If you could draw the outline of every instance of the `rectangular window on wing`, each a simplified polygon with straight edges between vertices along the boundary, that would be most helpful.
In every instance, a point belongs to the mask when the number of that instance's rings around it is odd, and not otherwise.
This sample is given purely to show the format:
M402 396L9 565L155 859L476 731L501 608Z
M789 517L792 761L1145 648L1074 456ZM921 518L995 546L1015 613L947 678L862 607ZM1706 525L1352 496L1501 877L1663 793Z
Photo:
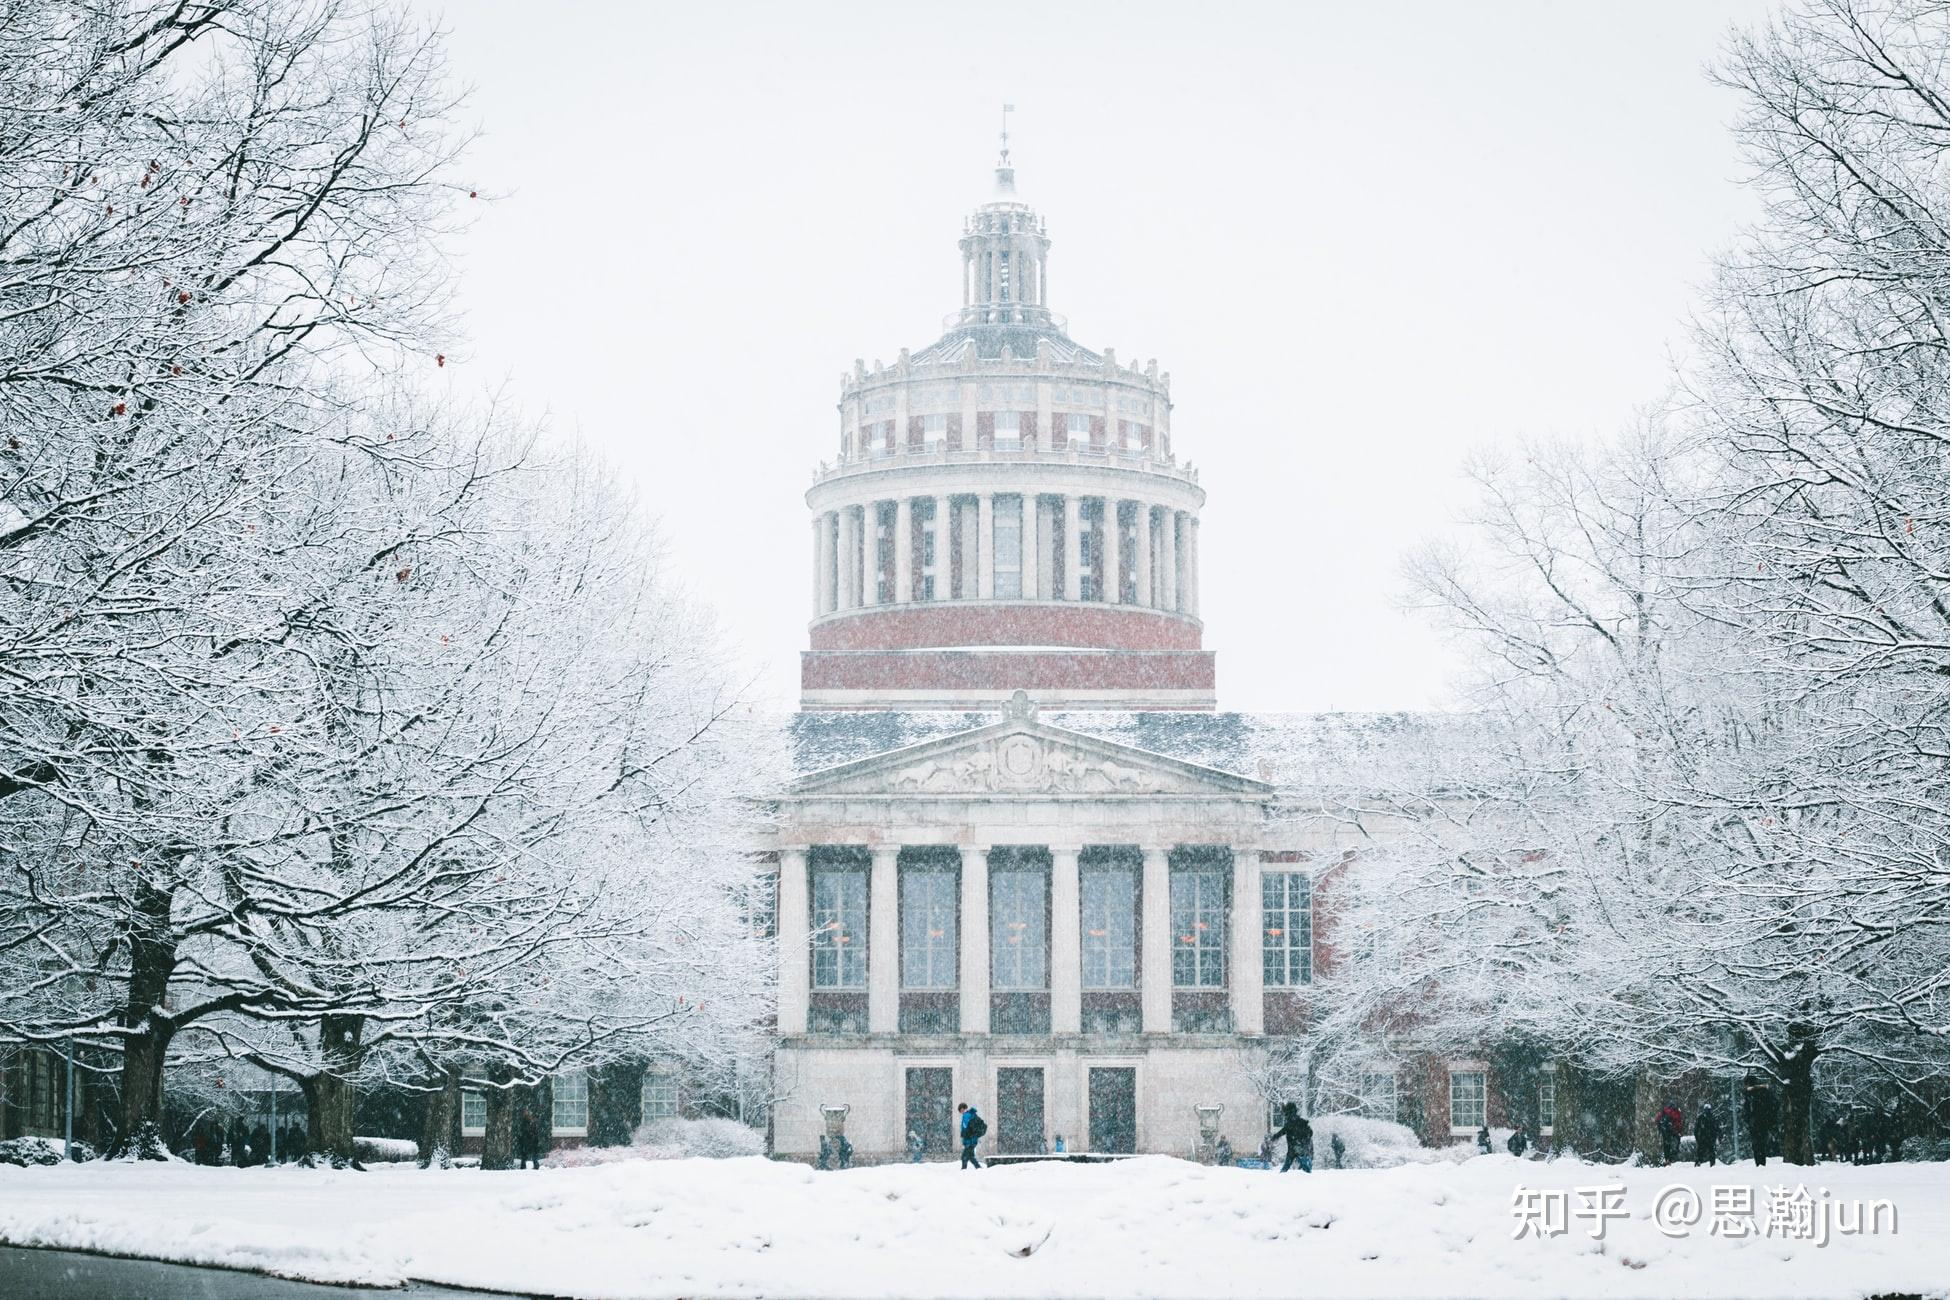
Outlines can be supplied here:
M1454 1070L1450 1074L1451 1127L1457 1133L1473 1133L1485 1124L1486 1104L1486 1073L1479 1070Z
M1040 867L1016 866L990 870L992 952L991 957L991 985L996 990L1040 990L1048 988L1047 953L1047 916L1048 872Z
M820 989L864 988L866 984L867 948L867 873L861 869L827 868L813 871L811 892L813 988Z
M1311 879L1304 871L1269 871L1262 876L1263 938L1263 973L1265 986L1271 988L1292 987L1310 983L1312 946Z
M1170 908L1173 948L1173 983L1175 988L1224 988L1225 966L1227 872L1219 867L1199 867L1174 868L1170 874Z
M1097 990L1123 990L1136 988L1135 945L1135 923L1137 871L1121 865L1104 865L1084 869L1080 874L1082 988Z
M588 1120L588 1082L586 1074L580 1071L555 1076L552 1085L552 1131L558 1133L577 1133L586 1132Z
M903 867L900 874L901 908L902 988L910 990L953 990L957 980L957 919L959 880L956 871L935 867Z

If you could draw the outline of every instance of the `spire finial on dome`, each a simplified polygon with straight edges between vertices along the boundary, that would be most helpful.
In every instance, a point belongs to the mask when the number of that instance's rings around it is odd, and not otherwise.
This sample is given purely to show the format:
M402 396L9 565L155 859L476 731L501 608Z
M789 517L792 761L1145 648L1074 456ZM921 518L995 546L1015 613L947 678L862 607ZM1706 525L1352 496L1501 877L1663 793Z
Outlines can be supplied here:
M1002 128L1000 138L1001 144L998 162L995 172L995 194L998 199L1012 198L1014 194L1013 169L1009 160L1008 133L1008 115L1014 111L1014 104L1004 103L1002 107Z

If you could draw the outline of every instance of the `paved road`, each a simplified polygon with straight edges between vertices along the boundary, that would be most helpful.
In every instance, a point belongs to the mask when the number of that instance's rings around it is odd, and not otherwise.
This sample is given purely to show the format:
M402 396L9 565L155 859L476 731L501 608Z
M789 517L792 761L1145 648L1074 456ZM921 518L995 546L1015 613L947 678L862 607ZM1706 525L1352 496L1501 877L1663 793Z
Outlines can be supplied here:
M295 1282L244 1272L123 1259L63 1251L0 1247L0 1296L8 1300L402 1300L480 1300L492 1293L418 1285L397 1289L352 1288ZM507 1300L507 1296L496 1294L493 1300Z

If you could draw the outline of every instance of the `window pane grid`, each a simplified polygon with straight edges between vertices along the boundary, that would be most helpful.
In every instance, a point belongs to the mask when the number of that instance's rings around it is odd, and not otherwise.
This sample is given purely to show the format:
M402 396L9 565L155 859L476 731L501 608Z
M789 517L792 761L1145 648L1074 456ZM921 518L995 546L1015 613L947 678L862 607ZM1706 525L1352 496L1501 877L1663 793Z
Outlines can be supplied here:
M957 906L958 878L953 872L942 870L910 870L902 872L902 986L912 990L948 990L957 987Z
M1046 961L1046 872L1035 869L1011 869L991 872L992 957L991 962L991 985L996 990L1039 990L1047 987Z
M865 987L866 979L866 873L855 870L826 870L814 872L812 896L812 932L813 985L817 988Z
M1216 869L1173 870L1170 884L1173 937L1173 982L1176 987L1205 988L1224 987L1225 909L1225 873Z
M588 1116L587 1076L578 1072L555 1077L552 1088L552 1127L557 1130L586 1128Z
M1485 1123L1485 1073L1478 1071L1457 1071L1450 1074L1451 1122L1453 1128L1478 1129Z
M1096 869L1081 873L1081 917L1082 987L1086 989L1127 989L1135 987L1135 872L1128 869Z
M1305 872L1269 872L1262 877L1264 983L1268 987L1289 987L1311 982L1312 931L1311 926L1311 880Z

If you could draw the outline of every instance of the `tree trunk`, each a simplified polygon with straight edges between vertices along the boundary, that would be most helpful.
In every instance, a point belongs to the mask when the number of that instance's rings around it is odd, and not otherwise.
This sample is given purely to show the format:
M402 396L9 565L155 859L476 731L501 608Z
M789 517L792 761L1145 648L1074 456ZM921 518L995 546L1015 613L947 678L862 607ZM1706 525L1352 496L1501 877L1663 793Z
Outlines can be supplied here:
M1656 1166L1663 1163L1663 1145L1658 1128L1658 1114L1662 1104L1660 1086L1647 1069L1642 1068L1634 1074L1631 1122L1631 1145L1646 1166Z
M419 1144L419 1160L422 1167L448 1167L460 1108L461 1072L457 1066L449 1066L441 1074L439 1087L429 1094Z
M163 1010L176 958L176 942L170 923L172 895L146 873L137 879L128 936L131 954L129 991L121 1021L126 1029L121 1074L122 1123L113 1154L141 1159L166 1159L161 1132L164 1062L175 1027Z
M1554 1152L1582 1156L1589 1148L1589 1140L1584 1134L1583 1111L1584 1103L1577 1072L1568 1057L1560 1056L1554 1065L1554 1106L1552 1148Z
M1785 1163L1797 1165L1814 1165L1816 1161L1812 1143L1813 1069L1819 1050L1805 1040L1797 1044L1781 1067L1783 1083L1780 1113L1781 1157Z
M363 1016L330 1014L323 1019L320 1032L325 1068L314 1078L309 1111L310 1150L329 1158L334 1166L359 1168L354 1140L357 1079L362 1062Z
M498 1065L489 1070L489 1080L497 1085L484 1090L485 1120L481 1169L486 1170L501 1170L509 1168L512 1162L514 1103L512 1089L506 1086L511 1077L511 1071L504 1065Z

